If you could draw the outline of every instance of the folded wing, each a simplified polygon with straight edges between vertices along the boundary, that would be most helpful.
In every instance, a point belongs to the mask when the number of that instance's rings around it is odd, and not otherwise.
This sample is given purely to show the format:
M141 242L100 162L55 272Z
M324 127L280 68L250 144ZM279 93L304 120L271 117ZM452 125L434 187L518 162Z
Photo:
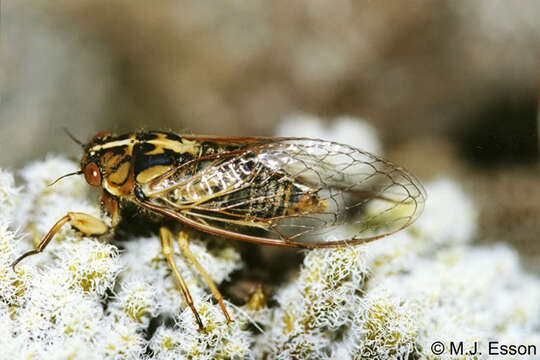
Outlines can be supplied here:
M201 158L177 169L147 189L147 207L178 219L202 230L241 240L291 247L329 247L362 243L386 236L402 229L414 222L422 212L425 200L425 191L417 179L403 169L377 156L350 146L327 141L301 138L261 138L258 142L250 138L249 144L241 145L237 149Z

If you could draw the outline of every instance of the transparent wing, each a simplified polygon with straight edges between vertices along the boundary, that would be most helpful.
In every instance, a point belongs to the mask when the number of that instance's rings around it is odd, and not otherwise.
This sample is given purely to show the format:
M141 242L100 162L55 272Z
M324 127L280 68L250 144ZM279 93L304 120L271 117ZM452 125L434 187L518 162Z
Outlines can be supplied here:
M262 138L256 143L250 137L250 142L237 150L204 157L176 169L144 190L148 200L145 204L151 209L176 218L202 230L246 241L263 242L281 246L328 247L360 243L380 238L400 230L411 224L422 212L426 196L422 185L407 171L381 158L350 146L327 141L301 138Z

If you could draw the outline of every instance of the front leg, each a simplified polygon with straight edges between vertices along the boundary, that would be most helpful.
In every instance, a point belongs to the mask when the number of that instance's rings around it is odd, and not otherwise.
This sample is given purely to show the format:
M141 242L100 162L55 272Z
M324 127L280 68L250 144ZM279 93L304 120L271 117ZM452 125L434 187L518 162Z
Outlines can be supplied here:
M100 220L88 214L77 212L69 212L55 223L48 233L43 237L35 250L28 251L15 260L11 265L13 271L15 271L15 267L20 261L29 256L41 253L46 247L58 231L67 223L82 233L87 236L99 236L109 232L109 227Z

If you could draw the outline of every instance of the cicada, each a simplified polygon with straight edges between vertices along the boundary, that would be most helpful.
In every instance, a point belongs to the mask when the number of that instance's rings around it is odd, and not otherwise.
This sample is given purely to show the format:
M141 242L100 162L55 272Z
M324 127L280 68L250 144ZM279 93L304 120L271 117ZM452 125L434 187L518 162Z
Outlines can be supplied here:
M104 214L110 218L109 226L99 219L83 213L70 212L60 219L42 239L36 249L25 253L13 263L13 267L25 257L42 252L63 225L68 224L88 236L101 236L119 223L122 207L129 202L156 214L172 219L204 232L252 243L294 248L329 248L361 244L393 234L414 222L422 212L426 196L423 187L415 177L402 168L382 158L351 146L329 141L305 138L223 137L183 135L160 131L145 131L117 136L107 133L99 133L86 144L81 144L85 150L77 174L82 174L89 185L101 188L101 201ZM161 227L160 234L163 253L200 328L203 326L185 282L176 265L173 255L173 234L167 227ZM177 237L178 245L207 282L227 321L231 320L219 291L189 248L187 235L181 231Z

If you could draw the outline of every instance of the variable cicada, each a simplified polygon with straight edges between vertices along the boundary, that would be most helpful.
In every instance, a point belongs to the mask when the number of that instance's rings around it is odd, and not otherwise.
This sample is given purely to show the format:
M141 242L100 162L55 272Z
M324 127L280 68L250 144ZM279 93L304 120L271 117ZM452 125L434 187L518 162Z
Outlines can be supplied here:
M123 203L131 202L154 213L173 219L202 231L238 240L261 244L295 248L327 248L361 244L387 236L408 226L421 214L425 199L425 193L421 184L405 170L379 157L350 146L329 141L304 138L216 137L182 135L159 131L147 131L116 136L106 133L96 134L84 148L84 154L80 163L81 170L74 174L83 174L88 184L102 188L101 202L104 213L109 216L113 227L118 224ZM42 252L58 230L67 223L86 235L97 236L107 233L109 228L104 222L87 214L71 212L60 219L43 238L36 249L23 254L13 263L13 267L25 257ZM163 252L200 327L203 327L186 285L175 264L172 245L173 235L165 226L160 231ZM207 282L228 321L231 321L220 293L188 247L188 238L181 231L178 237L179 246Z

